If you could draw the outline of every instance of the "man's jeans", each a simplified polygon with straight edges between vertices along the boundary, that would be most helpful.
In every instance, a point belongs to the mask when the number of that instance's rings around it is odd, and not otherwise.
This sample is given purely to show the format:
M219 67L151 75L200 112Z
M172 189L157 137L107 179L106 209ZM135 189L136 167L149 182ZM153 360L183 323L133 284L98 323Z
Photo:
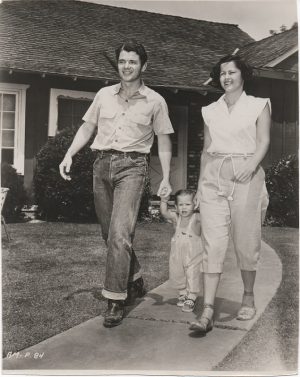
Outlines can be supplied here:
M147 173L148 163L146 155L134 153L112 154L107 154L100 151L97 158L94 163L93 178L93 184L95 208L102 230L102 236L108 246L106 269L106 276L104 286L102 293L105 298L116 300L124 300L127 296L127 286L129 281L133 281L142 275L140 272L141 267L133 250L132 245L138 213L143 192L146 173Z

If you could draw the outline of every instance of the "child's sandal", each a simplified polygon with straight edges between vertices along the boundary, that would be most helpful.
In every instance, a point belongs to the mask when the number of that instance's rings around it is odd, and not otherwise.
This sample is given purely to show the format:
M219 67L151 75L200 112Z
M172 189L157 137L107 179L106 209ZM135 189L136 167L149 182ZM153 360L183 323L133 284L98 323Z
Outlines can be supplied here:
M182 309L183 312L192 312L194 310L195 306L195 300L187 298L185 301L183 306Z
M179 297L176 305L179 307L183 307L184 306L184 302L185 302L187 298L186 295L180 295Z

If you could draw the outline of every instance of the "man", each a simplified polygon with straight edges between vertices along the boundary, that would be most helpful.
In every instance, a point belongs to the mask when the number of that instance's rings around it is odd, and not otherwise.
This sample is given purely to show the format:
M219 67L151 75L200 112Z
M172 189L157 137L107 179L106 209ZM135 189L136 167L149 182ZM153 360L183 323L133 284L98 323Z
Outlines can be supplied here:
M97 126L97 134L91 148L97 150L98 154L94 164L94 179L93 184L95 208L102 230L102 235L108 247L105 282L102 292L104 297L108 299L108 306L104 320L104 327L112 327L120 324L123 318L125 304L144 294L143 282L141 274L141 268L132 247L136 222L148 167L148 155L154 139L154 132L157 136L159 157L162 168L163 178L157 194L161 196L168 196L172 191L169 180L171 153L171 147L170 134L174 132L168 115L167 106L164 99L157 93L143 84L141 77L147 66L147 54L143 46L134 40L128 40L116 49L116 55L119 75L121 80L119 84L103 88L97 93L93 102L83 118L84 123L77 132L72 143L60 165L60 174L65 180L70 180L69 174L73 156L88 142Z

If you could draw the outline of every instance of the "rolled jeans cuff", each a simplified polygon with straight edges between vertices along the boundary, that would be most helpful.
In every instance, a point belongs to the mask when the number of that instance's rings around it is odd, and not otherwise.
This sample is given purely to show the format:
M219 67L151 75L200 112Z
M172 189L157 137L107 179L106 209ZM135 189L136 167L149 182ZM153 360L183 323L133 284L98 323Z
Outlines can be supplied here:
M125 300L127 297L127 292L112 292L107 290L103 288L102 290L102 294L106 299L113 300Z

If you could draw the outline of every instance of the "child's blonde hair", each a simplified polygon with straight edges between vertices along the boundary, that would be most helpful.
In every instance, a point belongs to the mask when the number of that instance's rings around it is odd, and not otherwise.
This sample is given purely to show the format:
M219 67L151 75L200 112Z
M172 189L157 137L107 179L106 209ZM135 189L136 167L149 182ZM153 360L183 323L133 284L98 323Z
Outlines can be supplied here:
M180 189L182 190L178 190L175 194L175 202L176 206L178 202L178 200L177 200L179 196L183 196L188 195L192 196L193 199L195 195L195 191L190 189Z

